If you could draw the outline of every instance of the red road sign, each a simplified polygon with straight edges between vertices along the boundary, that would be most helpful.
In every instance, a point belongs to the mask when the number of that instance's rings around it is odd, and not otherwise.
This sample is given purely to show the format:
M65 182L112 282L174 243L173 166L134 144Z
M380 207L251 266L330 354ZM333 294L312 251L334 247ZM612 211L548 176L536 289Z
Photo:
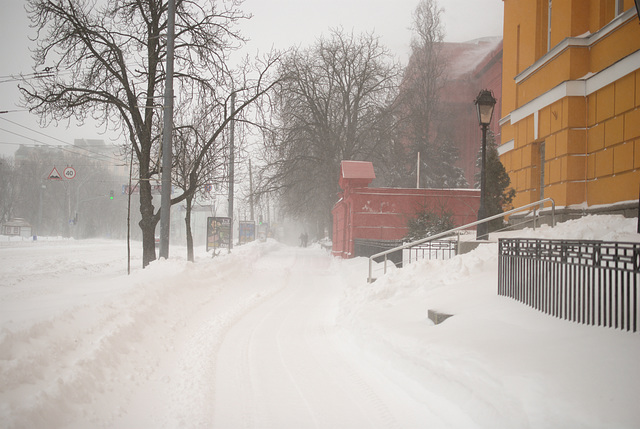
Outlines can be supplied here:
M48 177L49 180L62 180L62 178L57 169L54 167Z
M76 172L74 168L72 167L66 167L63 173L65 178L70 179L71 179L75 178L76 174Z

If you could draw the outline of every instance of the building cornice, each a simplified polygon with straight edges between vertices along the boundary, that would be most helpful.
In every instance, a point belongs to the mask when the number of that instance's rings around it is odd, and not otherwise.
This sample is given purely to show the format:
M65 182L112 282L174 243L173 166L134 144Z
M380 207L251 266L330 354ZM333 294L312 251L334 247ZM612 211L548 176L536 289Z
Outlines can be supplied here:
M578 80L566 81L562 83L513 111L506 117L501 120L501 125L507 122L514 124L534 113L566 97L578 96L585 97L635 71L640 69L640 49L603 70L597 73Z
M566 38L526 69L515 77L516 84L519 84L538 71L564 52L571 48L589 48L608 36L631 20L637 16L635 8L631 8L619 15L595 33L581 37L570 37Z

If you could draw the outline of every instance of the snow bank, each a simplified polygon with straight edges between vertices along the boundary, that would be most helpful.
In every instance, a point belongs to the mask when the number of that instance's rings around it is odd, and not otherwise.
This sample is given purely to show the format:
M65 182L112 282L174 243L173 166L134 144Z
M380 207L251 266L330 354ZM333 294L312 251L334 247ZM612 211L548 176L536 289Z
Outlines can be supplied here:
M89 240L78 243L60 243L28 249L22 247L1 250L12 263L3 265L0 287L0 372L2 380L0 391L0 419L2 427L64 427L119 426L118 422L134 427L136 421L150 422L156 414L158 423L174 422L168 427L184 427L184 421L194 421L211 386L206 386L206 356L215 339L240 309L230 306L210 320L211 303L222 295L230 283L225 280L241 278L247 265L259 261L261 255L281 246L274 242L247 245L213 259L199 248L197 264L192 264L180 257L155 261L145 271L139 268L140 254L134 255L132 265L136 267L131 276L126 276L125 249L120 242ZM206 342L201 341L203 334L212 337ZM250 301L241 301L240 306L250 305Z
M640 401L640 334L577 324L551 317L508 298L497 296L497 244L487 244L468 254L441 261L421 261L399 270L393 270L369 286L362 280L349 284L342 307L341 321L353 331L354 339L370 358L397 369L400 376L409 377L422 385L435 386L443 396L460 407L460 412L472 419L460 427L529 427L542 428L573 427L597 428L612 427L637 427L640 421L637 405ZM547 227L500 234L505 236L626 241L640 242L640 236L636 234L637 220L614 216L593 216L560 224L555 228ZM427 317L428 308L454 315L436 326ZM353 261L361 266L364 261Z
M221 375L216 365L222 350L238 350L245 369L267 368L265 357L249 351L257 346L275 362L289 362L297 368L323 367L327 374L352 374L343 380L356 382L344 391L361 414L341 411L351 419L380 405L388 417L398 417L410 404L420 409L414 415L429 416L414 427L632 428L640 426L640 334L582 325L550 317L513 300L497 296L497 244L485 244L471 253L443 261L422 261L388 273L372 284L367 283L368 259L333 259L318 244L309 249L289 248L272 240L236 247L230 255L224 252L214 258L198 247L194 264L183 259L184 249L172 247L172 257L141 270L138 246L132 256L133 275L126 276L126 247L120 242L104 240L54 241L0 246L0 427L40 427L212 427ZM550 227L501 234L511 236L640 241L636 220L613 216L595 216ZM304 373L284 368L296 384L313 390L306 393L307 405L320 419L334 391ZM285 416L266 427L284 427L291 413L289 402L276 402L280 391L255 405L272 416ZM249 393L252 386L270 386L273 370L247 371L249 380L237 380ZM259 338L249 321L268 319L270 326L295 328ZM285 340L289 350L296 350L296 340L313 352L310 361L300 362L298 356L282 356ZM429 308L454 315L437 326L426 317ZM360 427L389 427L372 413ZM233 344L226 343L241 336L240 324L254 336ZM235 413L256 413L248 404L233 404ZM331 365L338 365L341 354L349 364L333 368L319 356L330 356ZM303 318L313 308L318 326ZM237 425L263 422L251 415ZM285 309L288 315L281 321L276 316ZM285 332L295 332L294 338L285 338ZM224 357L233 366L233 354Z

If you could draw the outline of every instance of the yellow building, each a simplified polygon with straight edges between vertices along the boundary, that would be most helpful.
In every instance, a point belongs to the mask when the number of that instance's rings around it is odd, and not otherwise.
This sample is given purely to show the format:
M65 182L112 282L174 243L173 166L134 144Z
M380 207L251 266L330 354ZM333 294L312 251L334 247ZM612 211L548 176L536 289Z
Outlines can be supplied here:
M558 206L592 209L599 206L625 202L637 205L640 182L640 23L633 0L504 0L504 41L500 155L517 195L512 205L516 207L548 197L553 198Z

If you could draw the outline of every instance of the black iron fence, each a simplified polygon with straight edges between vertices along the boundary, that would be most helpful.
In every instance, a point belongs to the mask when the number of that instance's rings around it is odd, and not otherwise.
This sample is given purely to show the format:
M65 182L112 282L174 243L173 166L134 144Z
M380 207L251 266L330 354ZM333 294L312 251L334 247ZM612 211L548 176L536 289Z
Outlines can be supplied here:
M374 281L373 272L373 262L383 261L383 274L387 272L387 261L392 260L391 255L394 254L394 258L398 258L399 251L417 246L427 242L446 237L454 233L509 215L520 212L527 209L533 209L533 227L535 230L538 216L538 209L542 209L545 203L551 203L551 226L555 226L555 203L553 199L549 198L548 198L528 204L509 211L488 217L481 220L457 227L450 230L427 237L410 243L406 243L396 247L378 252L369 256L368 281L370 283ZM359 244L355 240L356 249ZM393 261L398 266L397 262Z
M431 241L405 249L403 249L403 261L405 264L414 262L418 260L427 259L450 259L455 256L456 256L458 247L458 241L454 239L447 240L435 240Z
M388 250L396 247L402 244L402 240L385 240L363 239L354 239L354 256L360 256L369 257L379 252ZM393 262L397 266L402 266L402 253L400 250L389 255L388 259Z
M458 241L453 239L430 241L410 248L402 249L398 249L394 252L388 254L387 259L395 264L396 267L402 267L410 263L423 259L449 259L457 254ZM362 256L369 257L381 251L397 248L403 244L400 240L387 241L383 240L361 239L354 239L354 252L355 256ZM384 257L378 257L375 262L380 262L384 261Z
M499 239L499 252L498 294L510 297L551 315L581 323L636 331L639 312L638 287L640 280L640 243L610 242L583 240Z

